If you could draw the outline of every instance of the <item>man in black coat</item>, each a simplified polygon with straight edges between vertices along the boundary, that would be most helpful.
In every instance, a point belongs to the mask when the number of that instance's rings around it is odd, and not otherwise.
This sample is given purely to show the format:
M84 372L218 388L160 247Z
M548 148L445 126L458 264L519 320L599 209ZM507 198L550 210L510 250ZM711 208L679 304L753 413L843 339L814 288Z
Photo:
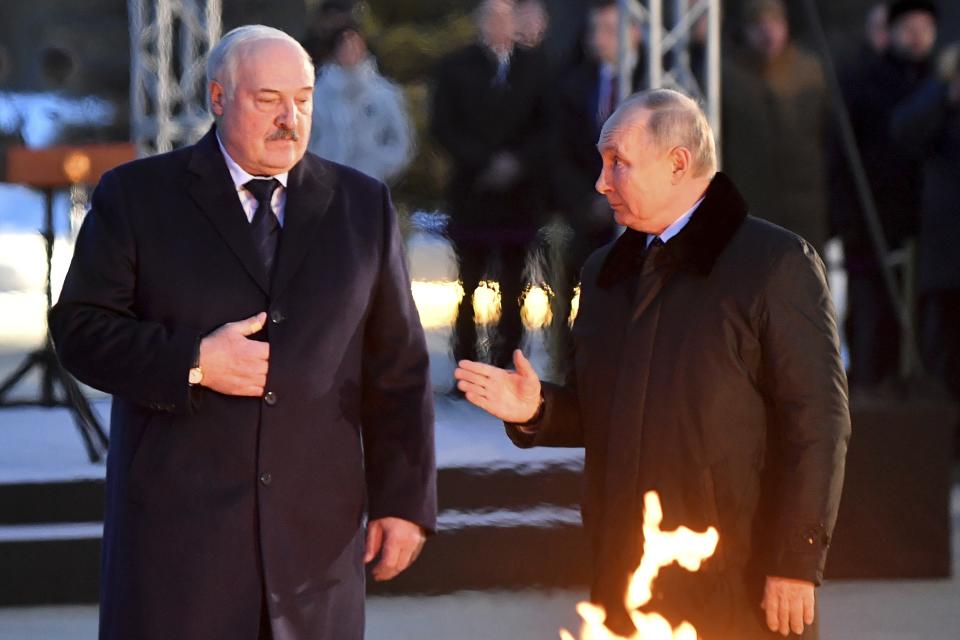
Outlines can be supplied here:
M194 146L124 165L106 174L97 187L59 301L50 314L51 330L62 363L81 380L113 395L101 590L100 640L349 640L363 637L364 562L380 556L372 576L389 580L413 562L436 516L432 405L425 342L405 270L402 244L387 188L371 178L304 152L309 136L313 70L306 53L290 36L269 27L251 26L230 31L210 53L208 67L209 100L218 124Z
M630 24L627 69L619 70L619 8L614 0L595 3L589 11L586 48L587 58L562 79L557 100L557 159L554 170L554 194L565 221L572 232L569 244L564 249L556 266L554 317L559 358L567 356L569 339L569 318L575 289L579 284L580 270L590 253L612 240L616 232L616 225L608 203L593 187L603 163L596 151L596 142L603 124L619 103L620 73L629 73L631 93L641 88L644 76L644 63L639 58L641 33L637 24ZM558 362L558 370L565 370L570 363Z
M704 638L760 639L791 632L814 638L814 586L820 582L838 507L850 427L845 376L839 354L839 340L824 267L809 243L792 233L747 214L747 206L727 177L717 172L714 143L707 119L692 100L670 89L639 93L622 105L604 127L599 146L604 164L596 188L608 198L619 222L629 228L615 242L594 253L584 266L581 304L574 328L575 366L564 386L542 383L520 351L515 354L516 373L464 360L455 374L468 400L507 422L507 432L518 446L583 446L586 452L586 486L582 514L596 565L591 599L607 608L607 626L622 635L632 627L623 604L629 574L638 566L642 553L642 497L647 490L658 491L663 509L662 529L717 527L720 546L697 574L667 567L654 582L651 608L676 625L687 619Z
M484 0L475 11L482 40L443 59L437 74L432 117L432 133L452 159L453 173L446 193L450 214L448 233L458 257L464 293L454 330L453 351L456 358L476 359L476 332L472 302L473 293L495 257L500 259L501 318L498 327L499 336L492 350L493 362L508 365L513 350L520 345L523 329L520 314L524 283L523 274L527 252L543 220L544 179L551 154L550 123L546 68L540 51L514 46L514 4L512 0Z
M896 144L890 133L891 117L896 106L920 87L930 77L932 52L936 37L936 7L928 0L898 0L889 7L889 47L881 56L868 56L860 69L845 79L844 94L860 153L889 249L900 249L917 231L920 212L921 168L919 161ZM883 283L879 261L869 237L865 219L844 155L837 148L832 152L831 191L831 215L833 224L843 242L848 279L848 316L846 327L851 359L850 378L852 386L870 388L897 373L900 330L897 316Z

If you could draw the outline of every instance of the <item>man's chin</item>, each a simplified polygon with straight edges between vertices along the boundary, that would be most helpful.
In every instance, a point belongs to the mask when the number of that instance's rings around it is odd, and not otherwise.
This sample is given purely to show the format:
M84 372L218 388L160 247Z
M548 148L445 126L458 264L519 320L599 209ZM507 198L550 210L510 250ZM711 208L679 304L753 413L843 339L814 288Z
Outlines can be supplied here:
M274 172L279 173L287 172L300 161L305 153L306 149L301 149L294 147L290 147L282 151L277 149L267 153L263 164Z

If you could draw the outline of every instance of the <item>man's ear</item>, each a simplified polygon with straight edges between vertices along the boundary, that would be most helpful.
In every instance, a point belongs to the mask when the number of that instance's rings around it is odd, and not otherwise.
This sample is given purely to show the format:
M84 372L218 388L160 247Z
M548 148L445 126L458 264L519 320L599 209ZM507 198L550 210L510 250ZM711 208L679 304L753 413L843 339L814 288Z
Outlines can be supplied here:
M224 88L218 81L211 81L209 88L210 100L211 108L215 116L220 117L224 114L224 104L226 97Z
M687 173L690 169L692 158L690 151L686 147L678 146L670 149L669 156L672 167L672 184L677 184Z

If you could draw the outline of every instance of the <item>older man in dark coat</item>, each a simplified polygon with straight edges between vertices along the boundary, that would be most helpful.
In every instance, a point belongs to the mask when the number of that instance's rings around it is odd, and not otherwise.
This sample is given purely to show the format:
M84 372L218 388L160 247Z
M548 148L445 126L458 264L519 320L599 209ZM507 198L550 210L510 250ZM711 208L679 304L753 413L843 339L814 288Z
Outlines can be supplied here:
M591 597L608 610L608 626L622 634L631 627L623 605L628 576L639 563L642 546L642 495L650 489L659 492L664 512L663 529L718 527L720 540L716 553L696 575L674 568L663 570L654 585L652 608L676 624L688 619L704 638L764 639L776 632L814 637L814 586L820 582L838 507L850 426L846 384L824 266L808 242L783 229L747 215L747 206L726 176L715 172L714 141L705 117L693 101L675 91L655 90L632 97L607 121L599 142L604 166L596 187L609 198L618 221L629 228L618 240L593 254L584 268L581 307L574 326L575 368L564 387L541 382L519 350L515 355L516 373L463 361L455 374L467 399L507 422L509 436L520 446L584 446L586 451L586 491L582 510L596 567Z
M101 598L100 640L359 640L363 637L364 559L382 558L372 571L375 579L389 579L410 565L435 523L435 474L427 351L404 264L402 243L387 189L374 179L306 153L314 70L297 41L277 30L256 25L233 30L212 50L208 67L210 102L218 124L197 145L127 164L105 175L96 189L60 299L51 314L51 330L63 365L86 383L113 394Z

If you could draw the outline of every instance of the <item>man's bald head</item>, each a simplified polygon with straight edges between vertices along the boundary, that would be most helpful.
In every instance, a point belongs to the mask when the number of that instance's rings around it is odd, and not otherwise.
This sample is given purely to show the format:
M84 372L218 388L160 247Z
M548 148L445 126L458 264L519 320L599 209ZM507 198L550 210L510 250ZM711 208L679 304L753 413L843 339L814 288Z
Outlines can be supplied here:
M663 150L675 147L683 147L690 150L692 177L711 177L717 170L716 147L712 129L703 111L695 101L681 92L669 89L652 89L635 94L627 99L605 123L600 138L601 145L615 134L623 133L635 127L643 126L652 144ZM649 118L642 117L649 112Z

